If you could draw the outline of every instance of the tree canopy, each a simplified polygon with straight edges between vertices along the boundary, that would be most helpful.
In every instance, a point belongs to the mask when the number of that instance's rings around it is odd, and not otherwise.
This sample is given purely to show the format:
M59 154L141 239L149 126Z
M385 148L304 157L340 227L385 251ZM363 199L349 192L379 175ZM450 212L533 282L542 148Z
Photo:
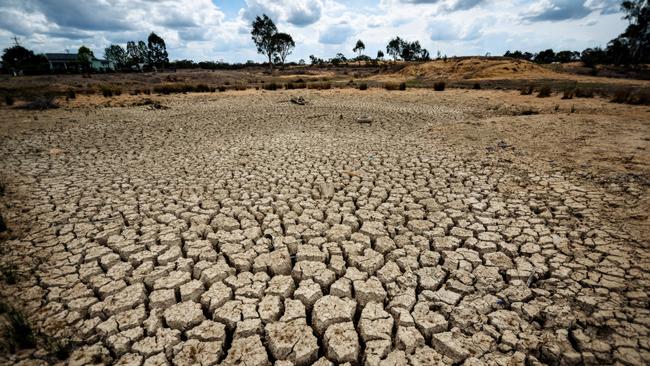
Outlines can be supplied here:
M111 62L119 69L126 67L128 63L128 59L126 51L123 47L114 44L104 49L104 57L107 61Z
M165 66L163 65L169 62L168 55L166 48L165 41L159 36L152 31L148 38L147 48L148 50L148 61L154 65Z
M428 51L420 45L419 41L409 42L404 40L399 37L395 37L394 39L390 40L386 47L387 53L392 56L395 61L400 58L406 61L421 61L430 59L430 55Z
M273 67L273 57L277 52L277 47L274 36L277 32L277 28L273 21L264 13L262 17L258 16L256 18L252 23L251 35L257 49L257 52L267 56L271 70Z
M285 33L276 33L273 37L273 43L275 44L276 48L277 57L281 64L285 64L286 58L292 51L295 47L295 42L289 34Z

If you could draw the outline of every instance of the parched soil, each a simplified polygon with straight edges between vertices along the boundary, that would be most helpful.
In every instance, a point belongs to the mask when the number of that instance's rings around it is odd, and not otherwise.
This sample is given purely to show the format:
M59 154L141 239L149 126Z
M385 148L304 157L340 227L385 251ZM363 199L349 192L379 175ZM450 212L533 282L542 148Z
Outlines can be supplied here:
M98 102L97 97L80 97L56 110L34 112L3 108L0 118L0 169L6 187L0 209L9 229L1 245L0 268L15 271L16 284L0 283L0 296L23 312L39 336L38 348L0 355L0 363L46 364L57 361L51 345L70 341L73 347L68 364L177 365L324 365L348 363L354 365L475 365L610 364L643 365L650 363L650 255L648 221L650 174L650 109L614 104L598 99L537 98L504 91L416 90L401 92L344 90L251 91L152 97L160 106L142 105L140 96L123 96ZM308 104L291 104L291 97L301 95ZM357 123L358 117L369 117L372 123Z

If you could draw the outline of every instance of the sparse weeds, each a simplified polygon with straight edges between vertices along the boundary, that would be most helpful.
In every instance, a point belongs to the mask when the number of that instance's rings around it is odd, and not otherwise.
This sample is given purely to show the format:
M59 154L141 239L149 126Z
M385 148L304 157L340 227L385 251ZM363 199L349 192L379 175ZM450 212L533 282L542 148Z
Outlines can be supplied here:
M23 313L12 306L3 302L0 302L0 317L3 317L5 321L5 328L3 331L3 342L9 352L13 353L20 349L26 349L35 347L36 343L36 340L34 332L28 322Z

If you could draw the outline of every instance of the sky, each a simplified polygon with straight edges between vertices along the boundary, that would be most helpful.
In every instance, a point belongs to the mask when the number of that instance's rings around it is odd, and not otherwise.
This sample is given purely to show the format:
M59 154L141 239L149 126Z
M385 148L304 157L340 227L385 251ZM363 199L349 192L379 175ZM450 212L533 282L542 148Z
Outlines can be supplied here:
M624 31L628 21L622 19L619 0L310 0L0 0L0 49L12 46L16 36L20 44L38 53L76 51L82 44L88 46L99 57L103 57L105 47L111 44L125 45L128 40L145 40L152 31L163 37L166 42L170 60L189 59L200 61L210 60L231 62L264 61L265 57L257 53L250 36L250 23L258 15L267 14L274 20L280 31L291 34L297 46L287 61L308 60L312 54L322 58L330 58L340 52L349 57L354 56L352 49L359 38L366 44L365 54L374 57L395 35L410 41L418 40L434 57L438 51L447 56L486 55L501 55L509 49L536 52L549 48L556 50L582 50L588 47L601 46Z

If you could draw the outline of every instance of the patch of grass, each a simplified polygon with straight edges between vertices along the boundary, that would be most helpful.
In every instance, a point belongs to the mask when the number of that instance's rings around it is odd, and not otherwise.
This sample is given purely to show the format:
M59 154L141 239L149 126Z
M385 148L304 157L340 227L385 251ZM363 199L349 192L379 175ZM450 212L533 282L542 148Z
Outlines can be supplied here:
M367 90L368 88L368 84L366 83L361 83L358 88L360 90Z
M573 99L575 95L575 89L573 88L568 88L564 90L563 93L562 99Z
M443 81L439 81L441 82L435 82L433 86L434 90L437 91L444 91L446 86L446 83Z
M5 95L4 98L5 103L7 106L11 106L13 105L15 101L13 97L14 96L9 95Z
M34 332L28 322L23 313L7 303L0 303L0 316L2 316L6 322L3 337L10 352L14 353L20 349L26 349L35 347L36 341Z
M552 90L551 89L549 86L545 86L541 87L538 93L537 97L540 98L550 97L551 95Z

